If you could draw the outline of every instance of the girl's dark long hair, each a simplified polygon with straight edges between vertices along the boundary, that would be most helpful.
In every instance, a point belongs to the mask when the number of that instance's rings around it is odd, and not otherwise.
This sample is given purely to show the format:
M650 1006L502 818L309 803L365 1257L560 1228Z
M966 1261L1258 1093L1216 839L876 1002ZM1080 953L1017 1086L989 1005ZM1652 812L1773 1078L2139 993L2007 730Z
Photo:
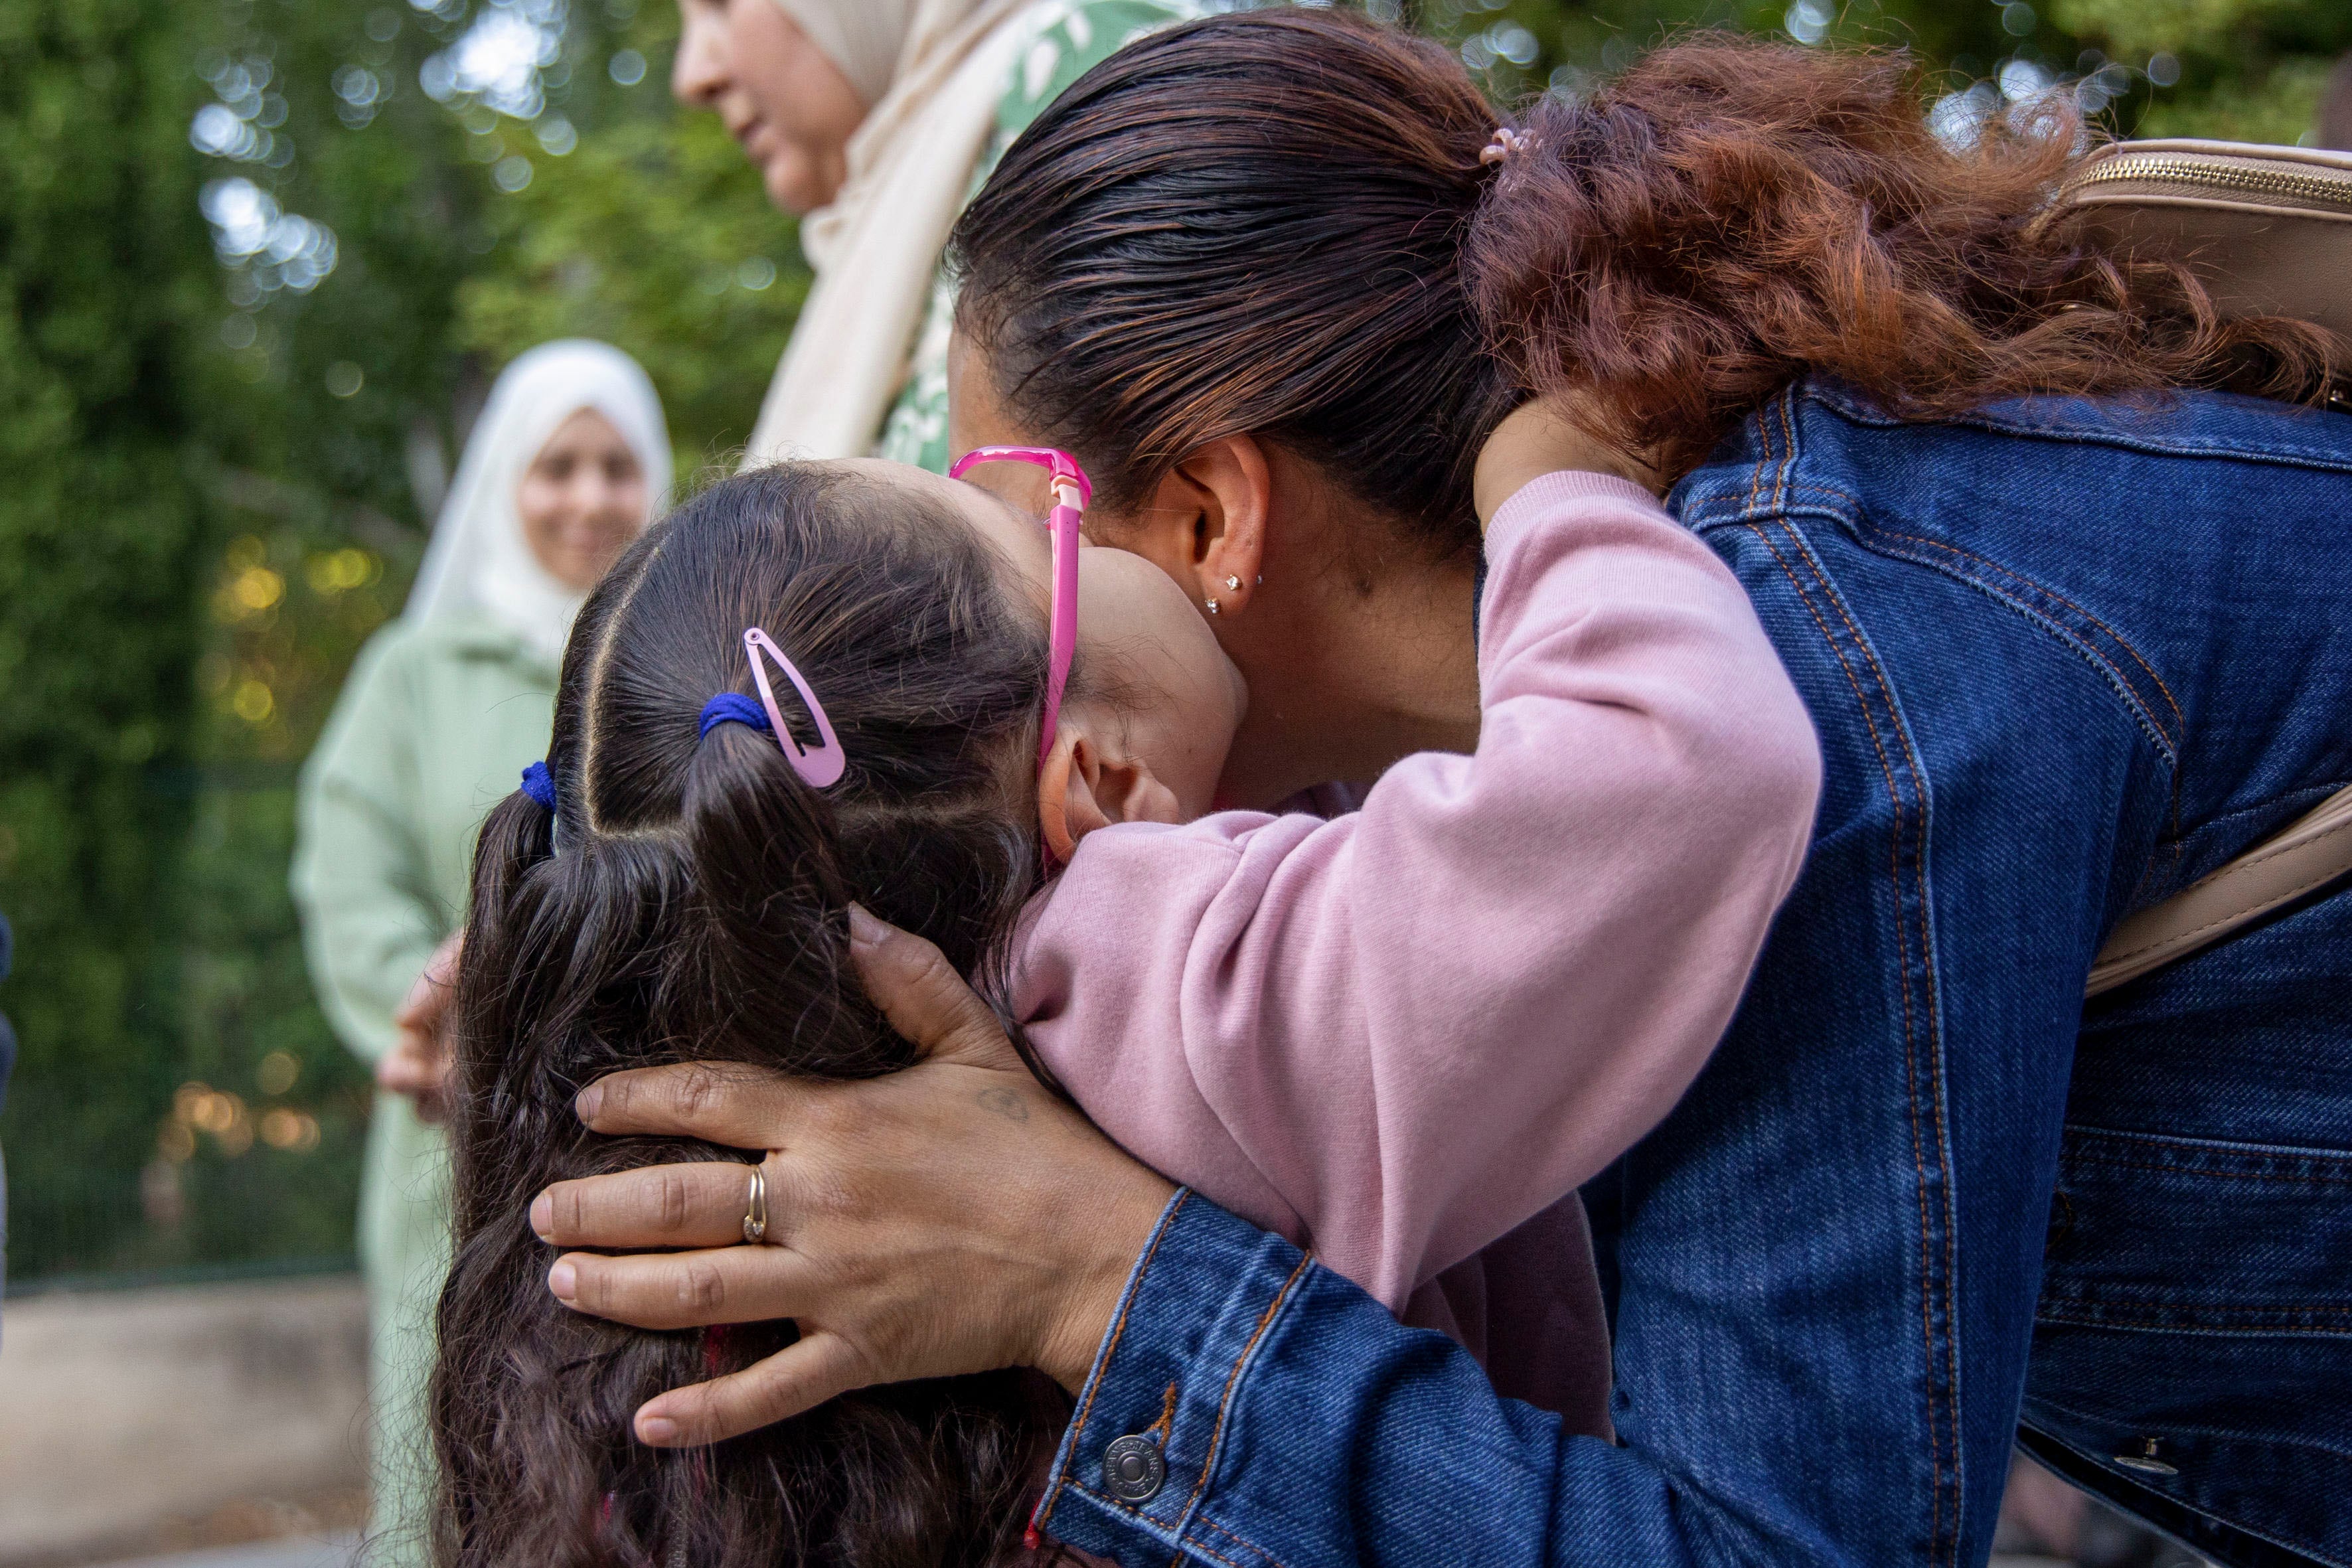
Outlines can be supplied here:
M1947 146L1927 128L1923 73L1909 57L1703 34L1660 47L1582 101L1542 99L1525 118L1528 147L1495 164L1481 161L1501 117L1443 48L1337 9L1223 16L1153 35L1091 69L1018 138L955 229L960 326L982 350L1008 412L1034 436L1071 448L1116 502L1132 503L1201 443L1244 431L1288 444L1415 539L1448 551L1475 548L1468 476L1484 436L1528 391L1583 393L1607 435L1680 472L1701 459L1735 419L1809 371L1842 376L1903 415L1932 420L2014 395L2211 386L2312 402L2352 365L2352 346L2315 326L2280 319L2224 321L2184 268L2112 253L2049 205L2089 143L2070 103L1990 121L1968 148Z
M788 1323L681 1332L644 1331L565 1310L544 1287L551 1253L527 1227L528 1205L551 1182L667 1161L745 1156L677 1141L590 1136L571 1110L576 1090L611 1070L684 1060L740 1061L831 1079L876 1075L908 1065L912 1052L868 1005L847 963L845 907L852 899L933 941L967 973L996 952L1037 875L1024 763L1034 746L1045 665L1042 630L1010 606L977 535L920 498L840 470L785 466L720 482L654 529L627 553L583 609L564 661L550 756L560 807L552 814L519 792L494 809L480 838L457 994L456 1259L441 1301L432 1416L444 1481L435 1552L450 1568L722 1568L728 1564L982 1565L1017 1548L1027 1489L1063 1414L1058 1390L1013 1372L868 1391L706 1450L654 1450L633 1440L631 1414L654 1394L748 1364L789 1342ZM803 784L770 736L733 722L698 735L698 712L714 693L754 691L740 639L751 626L766 628L818 692L851 762L842 784L821 793ZM805 717L780 679L789 721Z

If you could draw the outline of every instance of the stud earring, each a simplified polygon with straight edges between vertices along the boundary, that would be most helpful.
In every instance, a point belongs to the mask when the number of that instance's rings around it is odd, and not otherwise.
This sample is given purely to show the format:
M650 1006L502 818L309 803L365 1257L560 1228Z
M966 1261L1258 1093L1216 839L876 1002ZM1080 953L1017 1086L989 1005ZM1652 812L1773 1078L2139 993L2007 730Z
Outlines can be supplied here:
M1213 616L1218 616L1220 612L1220 605L1218 600L1213 597L1204 601L1207 613Z
M1241 582L1237 575L1229 575L1224 578L1224 584L1229 591L1238 591L1242 585Z

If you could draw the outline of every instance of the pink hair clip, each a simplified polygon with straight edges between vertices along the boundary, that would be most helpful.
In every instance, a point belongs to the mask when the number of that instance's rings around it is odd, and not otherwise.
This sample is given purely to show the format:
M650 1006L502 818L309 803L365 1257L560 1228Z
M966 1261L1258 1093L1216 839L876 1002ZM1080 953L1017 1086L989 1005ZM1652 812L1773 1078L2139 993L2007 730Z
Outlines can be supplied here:
M814 788L825 788L839 781L845 770L845 755L821 702L793 662L760 627L746 629L743 638L761 700L780 748L801 778ZM780 710L761 655L764 653L782 671L813 716L822 741L816 748L803 748L792 734Z
M1511 156L1526 153L1531 144L1527 135L1507 127L1497 127L1490 142L1479 155L1480 164L1488 166L1500 165Z

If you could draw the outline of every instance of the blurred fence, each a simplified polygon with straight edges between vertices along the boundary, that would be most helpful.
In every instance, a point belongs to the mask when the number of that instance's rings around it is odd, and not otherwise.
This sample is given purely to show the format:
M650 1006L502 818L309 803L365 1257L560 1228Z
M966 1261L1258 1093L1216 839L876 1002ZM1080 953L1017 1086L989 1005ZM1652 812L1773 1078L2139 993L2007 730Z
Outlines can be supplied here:
M41 1031L29 1030L0 1130L8 1167L7 1289L12 1296L71 1285L308 1272L352 1266L358 1192L371 1095L368 1071L336 1041L312 998L285 876L293 837L291 768L157 779L158 790L189 792L194 815L184 869L186 918L174 965L169 1036L179 1042L173 1060L131 1060L97 1085L41 1049ZM18 975L46 958L36 945L19 942Z
M273 1149L256 1137L246 1146L232 1122L226 1147L207 1134L179 1161L161 1149L139 1165L126 1164L114 1146L46 1142L37 1162L8 1150L7 1291L13 1297L59 1289L330 1272L356 1267L352 1237L364 1120L355 1115L336 1118L338 1150L326 1150L324 1131L290 1114L273 1127L289 1146ZM159 1142L172 1139L169 1122Z

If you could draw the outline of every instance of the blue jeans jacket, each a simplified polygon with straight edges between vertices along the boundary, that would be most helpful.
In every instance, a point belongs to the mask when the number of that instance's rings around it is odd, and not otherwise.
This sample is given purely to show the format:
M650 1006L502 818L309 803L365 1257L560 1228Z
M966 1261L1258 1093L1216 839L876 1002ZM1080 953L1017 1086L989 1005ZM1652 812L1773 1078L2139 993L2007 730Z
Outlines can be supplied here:
M2226 943L2084 1005L2085 971L2116 921L2202 874L2352 781L2352 418L2216 395L2019 402L1948 425L1902 426L1831 385L1808 384L1762 408L1670 501L1741 576L1816 720L1828 771L1815 847L1718 1054L1672 1117L1588 1189L1614 1315L1616 1445L1563 1434L1554 1416L1496 1397L1472 1360L1439 1335L1412 1331L1282 1241L1181 1194L1135 1270L1037 1514L1045 1533L1122 1563L1333 1568L1339 1564L1864 1565L1983 1563L2013 1442L2227 1564L2352 1563L2352 889L2325 888Z

